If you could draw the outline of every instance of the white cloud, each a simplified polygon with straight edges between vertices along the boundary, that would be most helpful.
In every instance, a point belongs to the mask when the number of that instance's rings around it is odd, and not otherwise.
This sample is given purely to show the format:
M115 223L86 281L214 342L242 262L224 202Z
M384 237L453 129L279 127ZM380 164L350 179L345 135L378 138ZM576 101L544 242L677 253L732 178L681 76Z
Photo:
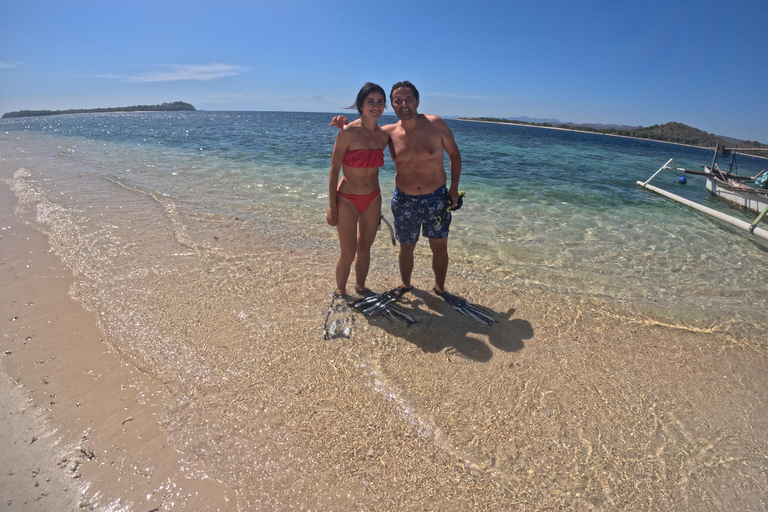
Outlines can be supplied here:
M23 64L19 62L0 62L0 68L12 68L19 67Z
M163 71L159 71L149 72L138 75L125 78L130 81L137 82L164 82L190 80L212 80L227 77L234 76L249 70L245 67L225 64L208 64L206 65L172 65Z

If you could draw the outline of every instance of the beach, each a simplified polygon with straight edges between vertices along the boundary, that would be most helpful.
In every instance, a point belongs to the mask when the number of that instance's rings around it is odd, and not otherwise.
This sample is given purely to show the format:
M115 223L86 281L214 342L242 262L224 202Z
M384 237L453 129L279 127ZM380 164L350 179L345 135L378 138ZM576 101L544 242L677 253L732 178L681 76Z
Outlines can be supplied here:
M255 201L239 211L201 208L200 195L162 194L142 182L114 178L120 168L99 152L77 160L81 146L10 133L0 137L0 352L3 373L2 426L12 425L13 436L2 441L2 454L16 469L0 476L7 510L49 510L52 502L103 510L515 510L603 510L750 511L768 508L768 361L758 302L753 317L713 318L681 303L680 314L666 305L686 298L699 274L677 262L669 274L686 278L682 288L671 281L644 303L633 279L626 279L627 292L615 295L596 270L586 277L561 271L562 290L549 285L521 261L528 259L545 269L560 268L518 230L517 267L507 254L457 250L449 270L448 290L489 310L499 323L487 328L464 317L432 293L427 248L419 244L413 291L397 302L419 321L411 326L350 311L351 336L325 340L322 329L333 291L332 270L337 254L333 232L308 230L274 205ZM373 253L370 289L385 290L397 284L396 253L385 236L378 236ZM744 299L728 278L719 283L721 302L698 301L707 312ZM601 293L573 293L573 282L590 280ZM577 243L565 241L561 252L586 260ZM298 214L322 220L322 201ZM464 210L456 214L457 234L470 217ZM147 170L126 160L131 176ZM519 221L527 226L539 222L533 214ZM148 161L160 167L162 153Z
M52 251L45 236L25 224L33 219L14 219L13 210L18 203L7 184L0 186L0 219L0 282L3 371L0 380L2 395L0 425L5 434L0 455L0 486L4 510L35 511L70 510L171 510L219 510L231 510L235 494L224 486L207 478L199 467L170 446L157 418L161 410L162 387L137 369L123 362L105 343L96 318L68 295L75 278Z

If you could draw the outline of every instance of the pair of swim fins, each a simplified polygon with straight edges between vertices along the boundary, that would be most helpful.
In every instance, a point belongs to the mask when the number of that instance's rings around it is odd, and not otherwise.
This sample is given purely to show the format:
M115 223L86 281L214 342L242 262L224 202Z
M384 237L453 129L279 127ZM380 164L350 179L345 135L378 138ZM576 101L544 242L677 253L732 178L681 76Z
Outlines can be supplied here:
M379 313L390 321L399 320L404 321L409 326L417 322L414 317L397 307L393 304L404 294L410 290L402 287L398 287L383 293L377 294L370 292L366 293L365 296L349 303L349 306L359 310L366 316L370 316Z
M368 317L379 312L391 321L398 320L405 321L408 326L417 322L414 317L396 307L394 303L410 289L401 287L379 294L370 292L363 298L350 302L349 306L356 308ZM438 292L435 288L433 291L462 315L482 325L491 326L498 322L491 314L459 297L446 292Z

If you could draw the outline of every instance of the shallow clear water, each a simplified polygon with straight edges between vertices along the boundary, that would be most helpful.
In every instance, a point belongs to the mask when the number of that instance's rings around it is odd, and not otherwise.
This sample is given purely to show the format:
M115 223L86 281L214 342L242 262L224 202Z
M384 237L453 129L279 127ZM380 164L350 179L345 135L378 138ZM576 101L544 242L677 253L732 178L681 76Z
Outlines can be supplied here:
M416 509L429 496L437 510L506 509L497 503L554 507L700 510L698 497L709 496L714 510L762 502L748 494L714 493L723 474L695 470L690 452L748 487L765 485L764 473L737 469L765 466L754 446L767 446L765 413L750 413L741 428L728 424L728 406L768 410L764 394L746 375L762 375L762 366L723 355L722 339L706 337L713 331L764 352L768 304L765 297L768 244L637 186L670 158L689 170L711 162L711 151L677 145L530 127L449 121L464 160L461 188L468 195L451 228L448 288L491 309L501 321L489 330L467 323L432 295L428 249L418 246L414 293L403 300L420 322L410 329L357 315L352 338L323 342L321 328L332 290L337 234L325 224L328 167L335 134L325 113L195 112L57 116L0 121L0 160L20 201L18 217L37 223L78 279L71 294L97 315L109 341L121 355L166 384L170 391L163 423L175 447L205 462L213 475L238 489L241 509L293 510ZM369 287L379 291L397 285L396 249L381 235L375 243ZM677 186L677 175L661 173L654 184L751 221L709 196L701 179ZM394 169L389 158L379 177L385 198L392 193ZM743 158L738 172L752 175L768 166L765 160ZM694 374L674 380L683 358L700 357ZM658 333L643 325L668 325L678 334ZM729 373L727 386L714 378ZM601 304L618 316L603 316Z
M465 208L456 217L451 238L454 271L471 272L477 281L507 279L521 285L628 301L684 317L708 317L721 322L733 316L745 316L761 324L768 320L768 308L762 289L765 282L762 271L768 258L765 242L637 187L636 180L645 180L672 156L679 167L694 169L711 162L712 151L656 142L519 126L449 121L462 151L464 165L461 186L468 194ZM327 170L335 134L325 114L258 112L196 112L61 116L4 120L0 128L9 132L27 131L52 137L68 159L88 164L96 175L151 195L169 208L189 208L204 215L228 215L259 223L265 215L279 220L287 240L318 236L325 241L334 237L321 218L326 205ZM677 175L665 171L653 181L655 185L750 221L754 215L737 212L707 194L703 180L689 175L688 186L677 185ZM766 167L766 160L743 157L738 163L741 174L754 174ZM386 198L392 194L394 169L389 159L380 176Z

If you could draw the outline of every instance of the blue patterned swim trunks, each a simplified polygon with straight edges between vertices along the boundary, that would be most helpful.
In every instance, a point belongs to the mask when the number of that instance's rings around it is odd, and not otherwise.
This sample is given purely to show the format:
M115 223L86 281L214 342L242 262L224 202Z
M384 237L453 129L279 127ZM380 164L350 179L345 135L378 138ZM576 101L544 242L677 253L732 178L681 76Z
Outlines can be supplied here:
M430 194L420 195L410 195L402 192L396 187L392 198L391 207L394 219L394 224L397 240L406 245L415 244L419 239L419 231L428 239L442 239L448 236L452 215L447 210L446 202L449 198L446 186L442 186Z

